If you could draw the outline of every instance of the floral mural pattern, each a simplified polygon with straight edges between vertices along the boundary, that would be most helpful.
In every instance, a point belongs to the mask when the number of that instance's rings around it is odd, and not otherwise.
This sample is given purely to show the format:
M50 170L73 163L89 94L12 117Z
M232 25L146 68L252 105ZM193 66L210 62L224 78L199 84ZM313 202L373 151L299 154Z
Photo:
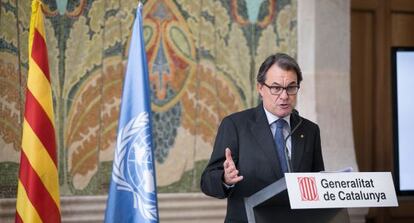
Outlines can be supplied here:
M285 52L296 57L296 0L213 0L209 1L195 0L144 0L144 36L149 68L157 180L159 192L185 192L198 191L199 176L211 153L217 128L222 118L231 113L256 105L259 101L255 88L255 76L261 62L269 55L276 52ZM59 172L62 195L79 195L106 194L108 187L115 143L121 91L128 47L137 1L127 0L59 1L47 0L44 6L46 35L53 94L59 158ZM27 56L27 44L30 14L30 1L1 1L0 15L0 197L15 197L19 163L22 116L24 112L25 88L28 65Z

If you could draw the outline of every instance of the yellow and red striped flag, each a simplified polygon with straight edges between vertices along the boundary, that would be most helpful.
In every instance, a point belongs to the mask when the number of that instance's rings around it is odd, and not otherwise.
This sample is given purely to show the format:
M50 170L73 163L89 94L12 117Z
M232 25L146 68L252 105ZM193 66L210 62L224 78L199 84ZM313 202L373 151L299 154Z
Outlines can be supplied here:
M53 109L52 94L44 27L43 14L41 10L41 2L38 0L33 0L29 37L29 67L27 83L25 112L23 124L22 145L19 177L15 221L18 222L60 222L60 205L56 145Z

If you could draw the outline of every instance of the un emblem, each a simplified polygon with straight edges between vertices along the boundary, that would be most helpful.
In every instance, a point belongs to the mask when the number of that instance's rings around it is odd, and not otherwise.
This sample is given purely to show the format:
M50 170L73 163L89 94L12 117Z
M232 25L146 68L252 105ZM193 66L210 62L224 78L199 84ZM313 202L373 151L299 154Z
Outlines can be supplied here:
M145 219L152 220L156 220L157 216L155 185L155 174L152 161L151 140L151 134L149 126L149 116L147 112L142 112L135 118L131 120L118 132L117 143L114 160L114 168L112 173L112 177L117 186L117 190L124 190L132 193L134 198L134 208L138 208L141 214Z

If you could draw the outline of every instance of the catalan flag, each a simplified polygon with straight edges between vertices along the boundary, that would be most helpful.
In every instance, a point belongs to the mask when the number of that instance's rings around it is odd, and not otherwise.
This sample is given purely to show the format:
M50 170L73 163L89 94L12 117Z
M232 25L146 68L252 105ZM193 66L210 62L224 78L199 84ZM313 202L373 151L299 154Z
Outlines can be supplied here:
M41 10L41 2L38 0L33 0L29 37L29 67L27 83L25 111L23 125L21 156L15 222L60 222L60 204L55 134L53 108L51 84L48 62L47 49L45 39L44 21L43 14Z

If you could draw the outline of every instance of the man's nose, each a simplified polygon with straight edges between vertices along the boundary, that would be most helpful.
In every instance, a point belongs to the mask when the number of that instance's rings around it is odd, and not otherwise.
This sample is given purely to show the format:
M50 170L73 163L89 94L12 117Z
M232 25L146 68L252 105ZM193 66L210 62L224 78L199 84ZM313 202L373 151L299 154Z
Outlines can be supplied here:
M285 99L286 99L290 96L287 94L287 90L285 89L284 88L280 94L280 98Z

